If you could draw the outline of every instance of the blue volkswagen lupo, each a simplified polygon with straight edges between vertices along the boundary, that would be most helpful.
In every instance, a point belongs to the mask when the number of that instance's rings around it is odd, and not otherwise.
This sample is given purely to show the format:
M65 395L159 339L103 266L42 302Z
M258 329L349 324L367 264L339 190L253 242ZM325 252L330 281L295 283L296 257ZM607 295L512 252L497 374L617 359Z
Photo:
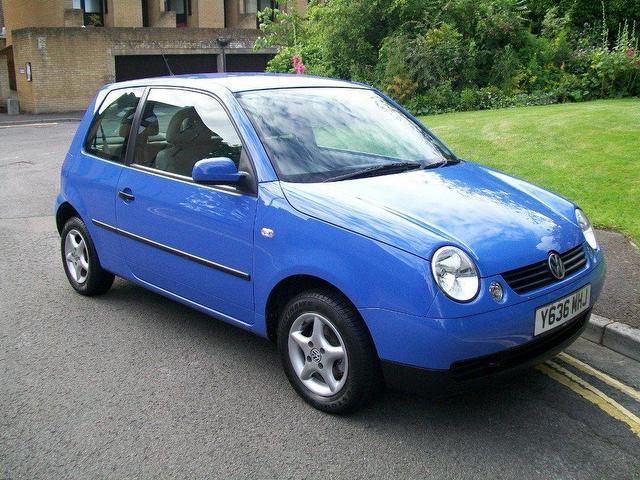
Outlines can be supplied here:
M203 75L149 79L108 85L99 92L81 122L63 166L61 188L55 206L64 269L72 287L84 296L107 292L116 275L230 323L277 341L285 372L298 394L315 407L328 412L346 412L370 400L381 385L446 393L475 381L543 360L572 342L583 330L603 284L605 269L603 255L587 217L574 203L524 181L459 158L405 110L376 90L355 83L289 75Z

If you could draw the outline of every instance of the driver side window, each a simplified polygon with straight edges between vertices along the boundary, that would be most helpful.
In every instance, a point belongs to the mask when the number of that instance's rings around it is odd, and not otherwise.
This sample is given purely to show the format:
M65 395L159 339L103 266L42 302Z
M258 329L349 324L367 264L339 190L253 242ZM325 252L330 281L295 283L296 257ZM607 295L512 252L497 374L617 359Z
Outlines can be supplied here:
M228 157L239 167L242 151L242 145L239 137L225 110L218 101L207 95L195 92L170 89L152 89L147 97L141 120L135 147L134 163L147 167L182 176L191 178L193 167L199 160L216 157Z

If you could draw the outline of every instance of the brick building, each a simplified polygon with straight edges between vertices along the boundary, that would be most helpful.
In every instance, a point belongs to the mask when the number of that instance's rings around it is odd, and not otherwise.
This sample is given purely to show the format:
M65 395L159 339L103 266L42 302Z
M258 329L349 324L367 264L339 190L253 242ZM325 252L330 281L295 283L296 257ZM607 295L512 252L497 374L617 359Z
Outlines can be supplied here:
M21 111L36 113L83 110L99 87L110 82L160 75L188 73L230 71L263 71L268 60L275 52L270 50L255 52L252 47L258 35L257 11L274 4L269 0L0 0L0 30L5 27L5 39L0 38L0 106L9 98L18 98ZM298 11L305 11L307 0L296 0Z
M0 0L0 51L3 50L6 46L6 37L4 23L4 18L2 1Z

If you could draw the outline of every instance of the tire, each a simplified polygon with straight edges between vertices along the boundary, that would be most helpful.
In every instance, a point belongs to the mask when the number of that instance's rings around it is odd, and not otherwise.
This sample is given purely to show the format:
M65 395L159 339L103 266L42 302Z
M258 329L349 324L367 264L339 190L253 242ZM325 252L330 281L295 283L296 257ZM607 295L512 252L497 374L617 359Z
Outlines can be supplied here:
M79 293L86 296L92 296L102 294L108 291L112 285L115 277L101 267L93 242L83 221L77 217L72 217L66 223L61 234L61 254L63 266L68 280L72 287Z
M379 390L381 376L378 358L369 335L360 317L347 300L328 290L313 290L296 295L282 310L278 327L278 347L285 372L296 392L308 403L321 411L337 414L352 412L369 403ZM342 346L343 354L339 353Z

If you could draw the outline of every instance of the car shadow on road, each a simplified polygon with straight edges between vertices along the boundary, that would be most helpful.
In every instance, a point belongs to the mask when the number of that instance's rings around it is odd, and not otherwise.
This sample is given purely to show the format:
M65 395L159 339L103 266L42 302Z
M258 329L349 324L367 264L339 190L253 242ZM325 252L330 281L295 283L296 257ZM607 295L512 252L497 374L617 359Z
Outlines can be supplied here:
M518 462L527 457L543 459L560 451L573 456L575 448L584 454L606 437L612 455L620 442L634 441L634 435L622 425L615 424L595 406L581 400L572 392L534 369L521 371L517 376L454 396L436 399L391 391L384 392L370 405L355 413L342 416L329 415L312 408L300 399L289 385L280 365L277 349L273 343L125 281L118 280L109 294L93 299L130 322L129 329L151 341L157 351L151 354L170 365L186 355L199 359L200 376L196 377L206 395L206 408L213 412L228 412L224 421L230 424L258 425L268 431L292 431L290 438L276 435L284 450L303 443L311 456L313 449L306 443L333 444L335 448L346 448L356 457L368 454L359 450L372 442L402 451L407 462L437 461L437 451L452 451L463 462L484 454L498 464ZM180 397L185 401L201 405L202 399ZM176 370L177 382L188 390L188 383L181 383L179 366ZM571 444L566 443L567 428L573 431ZM211 429L219 421L211 417ZM175 400L171 397L164 400L171 403Z
M279 384L286 384L275 345L269 341L226 323L208 316L127 281L117 280L110 292L105 297L97 297L96 301L108 303L108 308L114 311L126 311L129 317L145 324L144 328L152 329L158 334L180 335L189 343L206 349L210 354L221 355L231 354L243 362L242 368L260 372L262 378L275 380ZM533 370L525 370L515 377L482 386L469 392L438 398L387 391L373 405L359 413L351 416L352 421L382 416L399 420L404 418L431 417L432 424L440 417L432 412L447 410L447 425L458 421L468 423L470 417L477 415L482 419L493 414L508 415L512 409L517 413L522 407L521 402L545 390L549 381ZM296 398L292 391L292 401Z

